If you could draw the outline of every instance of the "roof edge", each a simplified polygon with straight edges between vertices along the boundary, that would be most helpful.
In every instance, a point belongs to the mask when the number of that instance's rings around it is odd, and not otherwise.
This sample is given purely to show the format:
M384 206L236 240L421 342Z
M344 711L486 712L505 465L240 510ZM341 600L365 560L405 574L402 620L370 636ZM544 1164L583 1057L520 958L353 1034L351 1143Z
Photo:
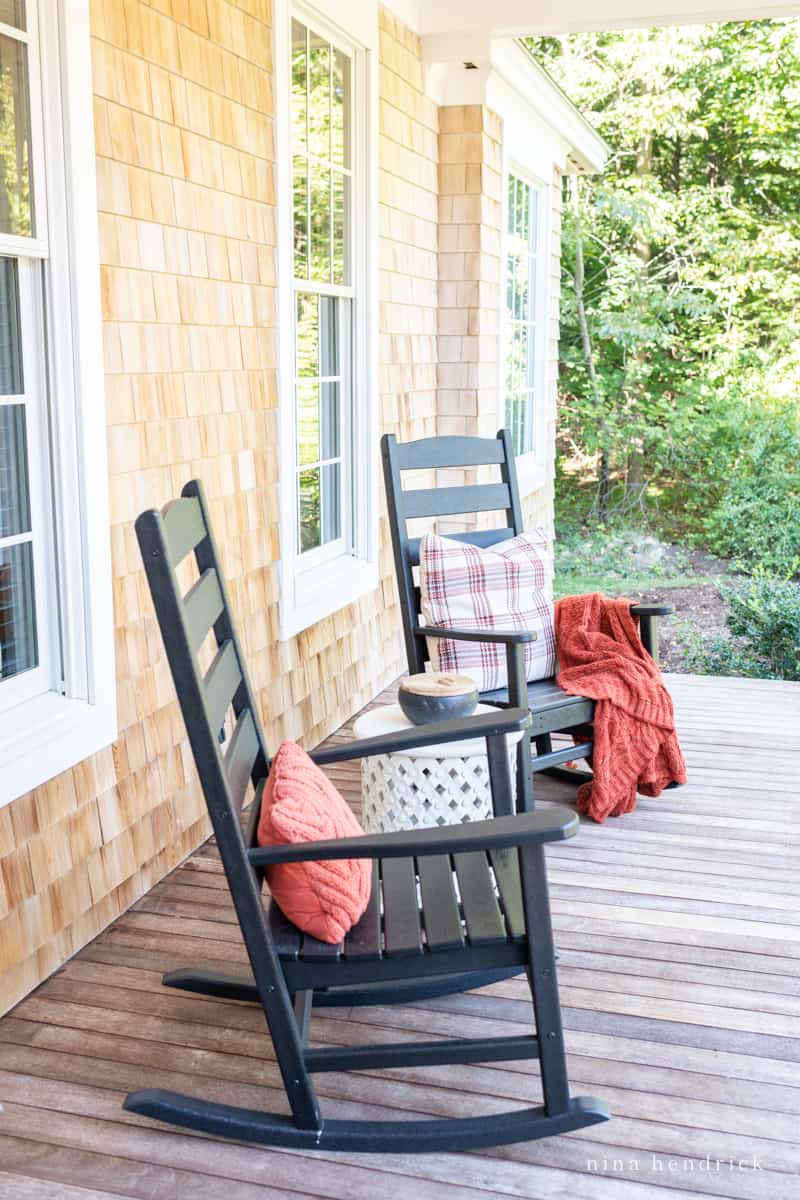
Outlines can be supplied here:
M611 154L611 148L536 58L521 38L492 39L492 66L537 112L542 120L556 130L568 145L571 152L569 158L577 169L589 173L597 173L603 170Z

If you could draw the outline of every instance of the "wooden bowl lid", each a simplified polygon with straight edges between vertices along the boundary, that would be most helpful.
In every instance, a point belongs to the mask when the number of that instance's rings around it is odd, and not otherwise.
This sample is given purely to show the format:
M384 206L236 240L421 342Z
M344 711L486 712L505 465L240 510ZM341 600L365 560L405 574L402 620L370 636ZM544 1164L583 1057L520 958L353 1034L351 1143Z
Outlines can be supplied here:
M413 675L405 678L399 685L401 690L413 694L437 697L452 697L470 694L478 690L474 679L468 675L443 672L427 672Z

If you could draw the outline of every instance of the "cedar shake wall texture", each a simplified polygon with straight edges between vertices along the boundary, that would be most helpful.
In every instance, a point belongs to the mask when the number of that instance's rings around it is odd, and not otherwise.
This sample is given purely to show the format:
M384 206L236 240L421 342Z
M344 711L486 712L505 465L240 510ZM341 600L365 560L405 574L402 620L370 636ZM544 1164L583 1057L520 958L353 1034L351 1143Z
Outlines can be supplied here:
M379 278L380 324L378 383L382 432L395 432L401 441L433 436L437 433L437 346L438 324L437 295L439 234L438 229L438 106L423 94L423 71L418 37L383 7L380 12L379 116ZM381 604L392 609L391 628L395 634L399 629L394 570L381 475L378 485L380 498ZM431 472L414 472L413 486L432 486ZM405 665L405 656L399 641L395 660L398 674Z
M271 745L291 736L313 745L375 695L402 667L399 621L383 517L380 588L287 643L278 642L278 512L273 82L270 0L93 0L92 39L105 347L120 738L116 744L0 810L0 1012L11 1006L154 884L201 841L209 831L139 559L132 522L142 508L164 504L194 474L204 478L245 647ZM437 113L423 94L418 39L384 13L380 34L381 358L379 426L407 438L435 432Z
M438 434L443 435L469 435L494 436L499 424L499 332L501 295L502 123L497 115L483 105L442 106L439 111L439 301ZM497 469L467 471L449 470L437 472L440 486L493 481ZM478 515L467 518L440 519L436 525L441 534L495 522L491 515Z
M232 596L270 745L290 736L313 745L343 722L404 668L384 501L380 505L380 583L378 589L284 644L278 640L278 510L273 79L270 0L92 0L92 32L120 736L116 744L0 810L0 1013L12 1005L135 901L203 839L209 830L136 547L132 521L144 507L161 505L195 474L205 481ZM376 428L410 439L447 431L494 433L497 408L497 308L499 304L499 122L485 109L444 109L441 142L438 107L424 95L418 37L382 9L379 54L379 362ZM471 369L454 376L457 338ZM453 169L438 179L440 149ZM463 166L464 192L454 190Z
M270 13L267 1L148 4L137 0L92 0L91 21L108 430L119 737L114 746L12 803L0 813L3 877L13 881L12 913L0 929L0 1010L27 991L135 900L202 839L208 828L137 552L132 522L141 508L165 503L192 474L205 478L253 672L265 681L275 664L276 467L268 447L276 442L273 151ZM309 687L298 686L301 705Z
M498 422L498 371L501 264L502 122L484 105L440 107L439 166L439 357L438 380L439 434L493 436Z

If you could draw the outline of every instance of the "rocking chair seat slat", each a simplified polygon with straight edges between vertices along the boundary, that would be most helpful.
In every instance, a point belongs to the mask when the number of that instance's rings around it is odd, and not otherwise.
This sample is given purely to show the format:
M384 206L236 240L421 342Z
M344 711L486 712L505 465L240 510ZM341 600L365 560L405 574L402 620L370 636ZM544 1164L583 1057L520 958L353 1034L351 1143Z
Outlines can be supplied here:
M502 849L489 852L507 929L512 941L519 942L525 939L525 918L520 885L518 855L514 850Z
M595 702L585 697L570 695L556 683L554 677L529 683L527 687L528 704L532 715L531 736L570 729L580 725L588 724L593 720ZM509 704L509 695L507 687L480 694L481 703L504 706Z
M346 955L349 960L370 959L378 959L382 952L381 918L380 903L381 897L378 861L372 861L372 889L369 904L361 918L351 930L346 939Z
M486 854L478 851L455 855L454 860L470 945L479 946L498 944L507 941L506 929L497 900Z
M423 950L417 883L413 858L381 860L381 874L384 905L384 931L386 955L391 956L408 956L421 954Z
M465 944L458 901L453 884L453 871L449 857L419 857L417 867L421 887L426 941L428 950L461 948Z
M554 677L533 681L528 684L529 699L536 702L537 708L547 709L558 707L569 704L580 698L568 693L557 684ZM482 702L489 704L508 704L508 688L500 688L491 691L482 693Z
M304 935L284 913L274 899L270 899L267 905L267 920L276 951L282 960L294 961L299 958Z
M305 935L288 919L272 897L267 903L268 924L280 959L325 965L341 962L380 962L384 957L435 956L439 953L525 941L525 930L517 850L513 849L493 855L491 864L484 852L414 858L383 859L373 865L373 889L367 910L340 945L327 944Z
M306 962L318 962L325 963L338 961L343 951L343 943L326 943L306 934L303 938L301 949L301 958Z

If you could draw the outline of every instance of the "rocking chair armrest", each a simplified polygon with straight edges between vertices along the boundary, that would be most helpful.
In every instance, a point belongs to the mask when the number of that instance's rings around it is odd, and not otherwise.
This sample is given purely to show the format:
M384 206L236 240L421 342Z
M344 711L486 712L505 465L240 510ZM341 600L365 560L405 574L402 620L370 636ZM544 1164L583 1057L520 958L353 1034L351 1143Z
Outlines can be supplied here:
M527 690L525 664L525 645L535 642L538 638L537 632L528 630L464 630L455 628L431 627L424 626L413 629L416 637L451 638L458 641L499 643L505 646L509 702L516 707L526 704Z
M322 841L251 848L248 853L251 865L259 867L281 863L350 859L371 859L430 856L505 849L562 840L572 837L578 831L579 823L575 812L561 805L544 810L539 809L526 813L451 826L441 826Z
M534 643L539 636L535 631L519 630L466 630L453 628L420 626L414 629L415 636L424 638L429 637L478 642L494 642L509 645Z
M400 752L426 746L478 738L485 738L522 731L529 727L532 718L526 708L498 709L493 712L471 717L428 724L312 751L310 757L319 765Z
M638 618L641 640L646 650L658 665L659 659L659 633L658 618L674 613L674 607L668 603L657 603L630 604L630 611L631 615Z
M674 606L667 603L639 603L630 605L631 615L641 617L657 617L671 615L674 611Z

